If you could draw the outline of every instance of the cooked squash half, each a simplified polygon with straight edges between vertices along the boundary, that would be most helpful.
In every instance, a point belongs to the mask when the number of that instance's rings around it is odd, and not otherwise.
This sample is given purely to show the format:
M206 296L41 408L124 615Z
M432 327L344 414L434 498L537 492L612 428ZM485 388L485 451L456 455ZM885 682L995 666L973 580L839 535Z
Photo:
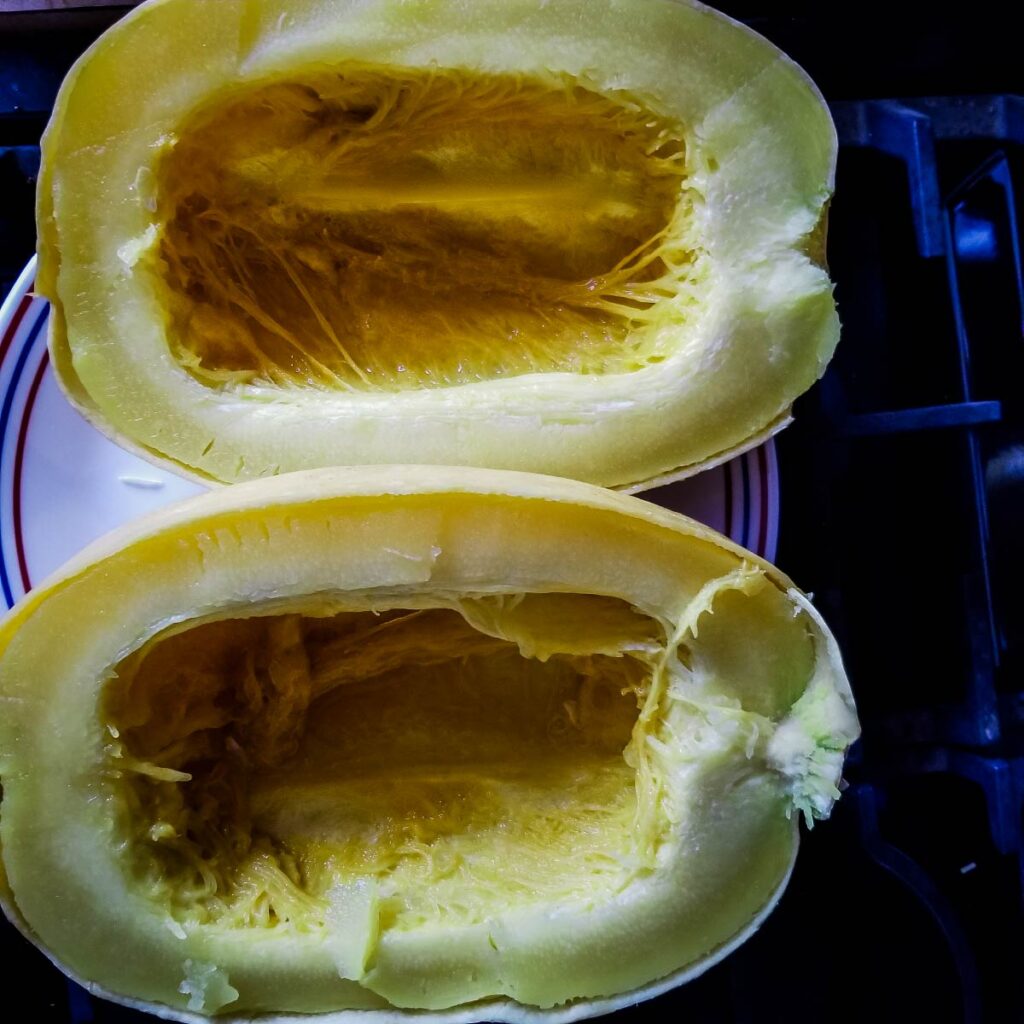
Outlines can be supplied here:
M685 475L748 448L787 423L791 402L821 374L839 335L830 282L823 268L824 212L832 185L837 142L826 106L803 72L764 39L701 5L670 0L366 0L150 0L104 35L70 72L45 137L38 198L39 290L54 303L50 351L63 387L86 416L114 439L200 479L234 482L302 468L369 463L463 464L554 473L626 490Z
M797 818L827 816L858 721L834 640L809 602L778 570L691 520L630 497L551 477L457 468L387 467L308 471L207 494L110 534L27 596L0 626L0 892L8 915L65 970L101 994L184 1021L220 1013L235 1021L273 1012L275 1021L348 1021L352 1010L372 1010L384 1022L427 1010L431 1021L568 1021L647 998L697 975L750 935L779 898L797 851Z

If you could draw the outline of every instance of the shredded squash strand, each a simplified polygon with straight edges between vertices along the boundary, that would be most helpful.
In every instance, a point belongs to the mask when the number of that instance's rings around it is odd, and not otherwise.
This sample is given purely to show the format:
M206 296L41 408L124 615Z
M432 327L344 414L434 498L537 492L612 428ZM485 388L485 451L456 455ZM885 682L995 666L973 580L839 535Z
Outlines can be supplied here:
M208 386L266 385L351 390L391 390L443 386L540 371L588 373L629 371L660 355L656 326L684 318L702 262L690 225L698 197L689 183L685 131L626 94L602 95L567 77L530 78L394 68L353 67L223 94L187 122L158 168L159 240L153 251L154 269L167 286L173 351L181 364Z
M371 887L378 927L405 929L427 922L470 923L531 903L607 899L656 866L659 849L672 826L680 754L710 742L740 743L750 757L772 735L772 720L744 708L715 672L697 672L701 623L724 593L771 597L760 569L746 566L703 587L671 623L652 618L616 599L584 594L516 594L438 598L436 607L341 611L316 605L172 627L120 662L104 694L109 775L128 834L126 870L178 923L328 931L339 888Z

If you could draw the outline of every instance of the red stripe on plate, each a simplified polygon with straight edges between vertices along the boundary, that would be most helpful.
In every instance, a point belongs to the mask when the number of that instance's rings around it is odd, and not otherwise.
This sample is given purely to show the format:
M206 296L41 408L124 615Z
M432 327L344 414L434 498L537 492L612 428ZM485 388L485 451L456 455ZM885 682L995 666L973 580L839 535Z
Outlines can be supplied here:
M733 527L732 523L733 507L733 502L731 472L731 467L729 463L725 463L719 468L723 478L724 490L724 526L723 533L739 543L740 539L733 536Z
M758 465L760 477L760 504L757 551L762 557L766 557L769 492L769 475L766 455L763 444L757 447Z
M13 317L11 322L0 343L0 364L2 364L16 333L22 321L32 302L32 295L26 294L22 299Z
M21 503L21 485L26 441L33 407L45 372L49 364L49 352L45 350L29 389L18 433L13 474L13 520L16 551L19 569L23 586L26 594L32 586L28 570L22 531Z

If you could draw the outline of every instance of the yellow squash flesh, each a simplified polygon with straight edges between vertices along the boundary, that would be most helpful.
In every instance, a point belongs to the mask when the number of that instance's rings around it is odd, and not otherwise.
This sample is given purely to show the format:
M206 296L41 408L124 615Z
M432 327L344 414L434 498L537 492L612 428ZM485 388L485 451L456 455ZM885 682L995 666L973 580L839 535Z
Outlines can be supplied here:
M811 605L778 570L691 520L631 498L570 481L518 473L435 467L366 467L302 472L205 495L123 528L92 547L28 595L0 625L0 891L7 914L66 971L104 995L181 1020L278 1014L273 1020L343 1022L368 1009L379 1023L427 1010L432 1021L565 1021L602 1013L685 982L751 934L782 892L797 848L797 813L825 817L835 799L845 750L858 733L852 699L833 638Z
M823 372L839 335L830 282L820 263L837 144L827 108L805 74L765 40L701 5L670 0L369 0L149 0L100 39L69 73L44 140L38 201L39 291L53 302L50 345L59 380L73 401L102 430L146 456L202 479L230 482L325 465L382 463L462 464L547 472L628 490L691 473L751 446L787 423L791 402Z

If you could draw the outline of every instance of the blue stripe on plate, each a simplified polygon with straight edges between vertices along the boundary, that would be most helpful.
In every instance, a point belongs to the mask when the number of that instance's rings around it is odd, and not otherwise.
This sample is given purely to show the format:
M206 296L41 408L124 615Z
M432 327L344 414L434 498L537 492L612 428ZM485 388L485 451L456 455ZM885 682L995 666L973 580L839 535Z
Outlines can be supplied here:
M28 359L34 347L42 328L46 322L49 309L48 305L44 303L40 305L36 321L31 327L19 353L10 378L0 411L0 480L4 474L3 457L3 439L7 437L7 433L15 396ZM0 588L7 606L11 607L16 603L7 566L7 553L4 546L3 533L0 529Z

